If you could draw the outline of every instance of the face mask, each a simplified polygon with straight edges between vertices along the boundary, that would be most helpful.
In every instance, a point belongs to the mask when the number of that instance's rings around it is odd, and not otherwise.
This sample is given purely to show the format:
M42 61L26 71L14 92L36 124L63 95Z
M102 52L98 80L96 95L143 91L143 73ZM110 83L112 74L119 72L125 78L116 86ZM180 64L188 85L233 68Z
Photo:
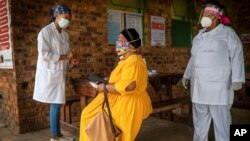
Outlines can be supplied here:
M139 39L133 40L129 42L122 40L120 40L116 41L116 52L118 56L120 56L124 54L128 51L130 50L131 51L135 51L137 50L130 49L128 48L130 43L133 42L134 42L140 39L141 38L137 38Z
M202 27L210 27L212 24L212 20L208 17L202 17L201 22Z
M122 55L128 50L129 42L122 40L124 41L119 40L117 41L116 42L116 52L118 56Z
M66 18L61 18L58 23L60 28L64 28L63 29L68 27L69 23L70 23L69 20L65 19Z

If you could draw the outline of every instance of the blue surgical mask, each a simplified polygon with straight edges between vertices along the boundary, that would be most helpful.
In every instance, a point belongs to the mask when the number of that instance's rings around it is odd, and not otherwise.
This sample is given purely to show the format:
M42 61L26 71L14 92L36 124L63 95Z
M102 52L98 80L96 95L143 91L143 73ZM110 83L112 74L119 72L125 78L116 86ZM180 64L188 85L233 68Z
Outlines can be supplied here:
M64 29L67 28L70 22L70 21L64 18L61 18L58 23L60 28Z

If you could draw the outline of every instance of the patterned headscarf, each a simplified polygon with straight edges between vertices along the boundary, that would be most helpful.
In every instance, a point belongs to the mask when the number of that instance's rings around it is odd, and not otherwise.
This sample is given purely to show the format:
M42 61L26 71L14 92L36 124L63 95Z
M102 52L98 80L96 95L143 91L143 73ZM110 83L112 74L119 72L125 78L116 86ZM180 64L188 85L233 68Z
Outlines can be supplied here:
M208 12L213 13L219 18L221 23L226 24L230 24L230 20L227 16L226 18L224 11L225 13L224 9L225 11L225 6L221 4L221 3L216 0L209 0L209 2L208 0L204 6L203 5L204 12Z
M50 11L50 14L52 18L55 18L57 14L57 13L62 14L67 13L71 14L71 11L69 7L65 5L58 5L54 6Z

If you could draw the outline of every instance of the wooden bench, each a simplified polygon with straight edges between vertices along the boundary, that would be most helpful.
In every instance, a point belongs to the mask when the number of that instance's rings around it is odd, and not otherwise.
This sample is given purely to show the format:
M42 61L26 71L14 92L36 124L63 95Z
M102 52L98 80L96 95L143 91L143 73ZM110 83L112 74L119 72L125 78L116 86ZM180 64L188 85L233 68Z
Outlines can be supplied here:
M190 95L185 95L181 97L173 98L172 95L172 84L176 84L178 79L179 79L180 75L171 75L171 79L166 79L165 75L160 74L162 75L156 76L154 76L150 78L150 80L152 82L147 85L151 87L148 91L148 93L154 93L153 96L151 94L150 99L151 97L152 103L153 110L152 114L161 112L168 111L179 108L181 108L185 105L189 104L189 114L191 111L191 106ZM87 95L91 92L89 91L88 86L83 78L79 78L81 79L73 79L72 82L75 92L76 96L67 98L66 103L63 109L64 109L62 113L64 114L63 116L63 120L68 122L71 123L71 105L75 102L76 102L80 101L81 107L82 110L89 102L88 98L89 99L93 99ZM166 86L164 90L158 86L162 85L163 84ZM152 99L154 99L154 95L156 97L161 97L156 99L158 100L153 100ZM168 99L160 98L163 97L166 96L170 98ZM151 83L154 84L156 85L152 87ZM169 77L169 73L167 76ZM78 86L83 85L80 87ZM160 92L161 94L158 93Z
M174 73L175 74L167 73L158 73L160 74L153 75L149 77L148 92L150 96L152 103L153 110L152 114L158 113L162 114L161 115L162 118L164 114L166 111L170 113L170 117L173 121L173 117L172 110L179 108L183 108L185 104L186 105L189 105L188 118L190 123L190 119L192 115L191 106L192 108L189 92L185 90L179 90L184 94L179 94L175 95L174 96L172 86L177 86L179 81L182 77L183 76L182 74ZM155 88L153 92L152 88L151 87ZM180 89L182 88L181 86Z
M182 106L186 104L190 104L191 100L190 102L190 96L183 96L185 97L176 98L168 100L167 100L156 102L152 104L153 110L152 114L153 113L156 113L164 111L172 110L177 108L181 108Z
M166 100L161 101L152 103L153 110L152 114L159 113L160 113L162 119L163 117L164 119L164 112L169 112L170 119L172 122L173 118L174 120L172 110L179 108L181 108L185 107L183 106L188 104L189 107L188 112L187 123L191 125L192 123L192 104L190 98L190 96L188 95L186 96L180 97L172 99Z
M72 123L72 117L71 108L73 103L81 101L80 100L80 96L78 95L74 95L72 96L66 97L66 101L65 105L63 105L61 109L61 114L60 112L61 116L61 121L68 122L68 123Z

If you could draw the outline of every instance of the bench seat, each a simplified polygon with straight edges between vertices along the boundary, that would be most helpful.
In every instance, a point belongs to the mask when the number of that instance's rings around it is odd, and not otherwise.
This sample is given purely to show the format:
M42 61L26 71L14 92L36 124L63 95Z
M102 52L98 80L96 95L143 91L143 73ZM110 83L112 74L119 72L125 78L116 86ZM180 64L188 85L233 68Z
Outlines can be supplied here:
M190 102L190 96L183 96L185 97L176 98L163 101L153 103L152 105L153 107L153 112L151 113L156 113L164 111L172 110L178 108L179 108L186 104L190 104L191 100Z

